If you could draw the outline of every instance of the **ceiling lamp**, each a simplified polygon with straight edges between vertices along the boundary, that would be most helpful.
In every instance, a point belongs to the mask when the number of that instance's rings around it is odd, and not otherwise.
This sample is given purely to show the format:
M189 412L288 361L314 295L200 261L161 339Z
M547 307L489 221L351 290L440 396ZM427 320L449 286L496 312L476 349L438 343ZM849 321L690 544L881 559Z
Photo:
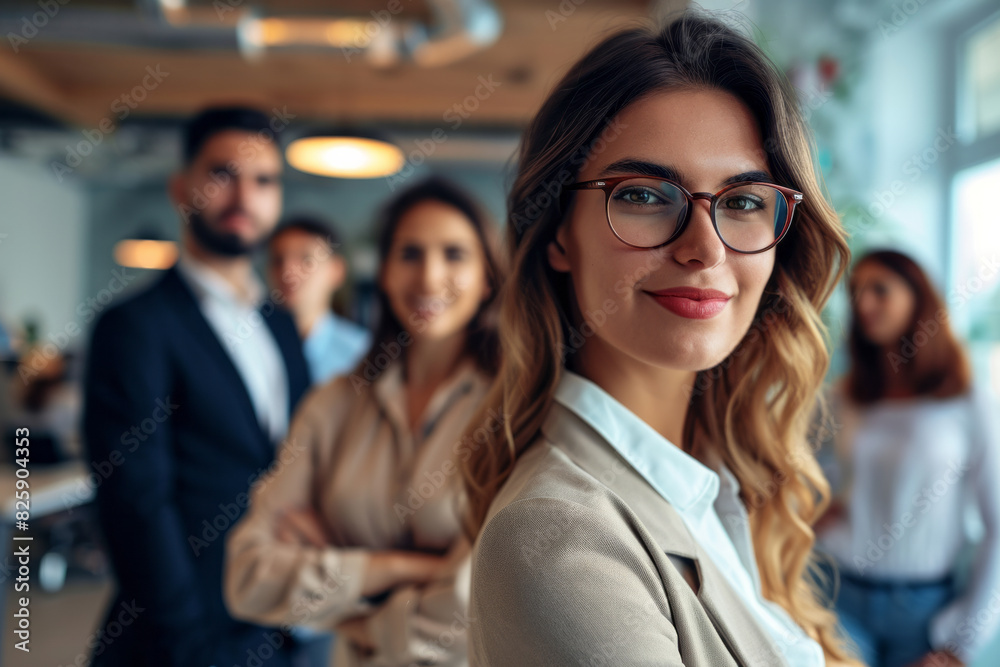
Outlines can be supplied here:
M251 16L240 25L245 32L241 37L251 45L258 48L290 46L348 48L363 48L371 38L366 36L365 30L369 22L362 19L341 18L326 20L316 18L272 17L259 18L255 16Z
M398 146L374 134L350 132L316 132L292 141L286 149L286 157L291 166L303 172L331 177L356 179L385 177L396 173L405 165L405 155Z
M154 6L154 16L165 20L169 23L175 26L181 26L190 22L191 18L191 14L187 4L187 0L158 0Z
M114 247L113 253L115 261L121 266L132 268L163 270L170 268L175 264L178 256L177 243L151 238L130 238L118 242Z

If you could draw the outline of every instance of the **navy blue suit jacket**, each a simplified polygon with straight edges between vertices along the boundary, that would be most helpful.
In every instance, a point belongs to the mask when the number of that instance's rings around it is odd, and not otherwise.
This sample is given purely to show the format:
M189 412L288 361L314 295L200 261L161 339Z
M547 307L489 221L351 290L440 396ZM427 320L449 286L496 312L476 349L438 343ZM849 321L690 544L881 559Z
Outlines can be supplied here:
M250 397L225 348L202 314L194 296L176 269L169 270L152 288L104 312L94 327L86 377L84 434L93 469L103 470L97 492L98 508L120 589L92 649L95 665L202 666L318 664L301 656L310 649L283 632L232 620L223 604L222 590L225 535L246 509L248 488L274 462L276 447L259 425ZM267 303L260 310L283 355L287 371L290 415L310 382L298 334L289 315ZM112 637L115 622L122 625L119 637Z

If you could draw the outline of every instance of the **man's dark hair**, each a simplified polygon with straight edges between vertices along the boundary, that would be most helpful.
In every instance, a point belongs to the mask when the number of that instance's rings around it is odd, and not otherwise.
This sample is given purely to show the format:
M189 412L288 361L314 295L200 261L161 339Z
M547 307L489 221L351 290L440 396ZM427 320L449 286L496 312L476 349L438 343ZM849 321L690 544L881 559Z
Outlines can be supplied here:
M300 231L315 237L322 239L328 243L332 252L340 253L341 237L334 224L318 216L310 215L297 215L280 222L270 237L272 241L285 232L290 231Z
M261 111L246 107L229 106L225 107L212 107L205 109L189 120L184 131L183 158L185 167L193 162L204 145L210 138L221 132L233 130L256 134L263 140L278 141L278 134L271 126L269 117Z

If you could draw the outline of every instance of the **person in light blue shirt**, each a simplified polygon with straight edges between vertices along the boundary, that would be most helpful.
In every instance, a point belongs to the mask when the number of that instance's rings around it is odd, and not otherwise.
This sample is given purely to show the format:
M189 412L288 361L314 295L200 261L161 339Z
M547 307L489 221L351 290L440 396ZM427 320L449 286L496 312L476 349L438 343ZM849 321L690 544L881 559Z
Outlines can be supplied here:
M341 245L339 235L333 225L316 217L299 216L286 220L276 229L269 242L268 277L272 289L279 293L284 304L292 313L304 345L304 351L314 383L321 384L353 368L370 346L371 337L367 329L332 312L331 303L335 293L344 283L347 272L346 262L338 252Z

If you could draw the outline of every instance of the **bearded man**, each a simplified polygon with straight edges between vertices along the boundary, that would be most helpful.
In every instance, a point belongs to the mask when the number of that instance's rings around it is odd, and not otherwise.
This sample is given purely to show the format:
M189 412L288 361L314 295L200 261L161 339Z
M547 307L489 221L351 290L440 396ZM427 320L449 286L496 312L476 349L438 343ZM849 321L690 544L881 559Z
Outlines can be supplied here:
M281 215L283 162L276 134L282 120L251 109L230 107L204 110L186 125L182 168L169 182L170 195L182 218L180 260L150 288L107 310L94 326L86 374L84 436L94 469L103 470L97 492L98 508L117 581L117 592L90 648L95 666L199 667L253 664L272 667L325 665L329 639L297 633L291 628L267 628L237 621L228 614L221 595L225 535L247 508L249 487L266 481L267 470L278 465L275 449L285 435L292 411L309 384L309 374L293 319L267 295L252 266L252 253L265 242Z

